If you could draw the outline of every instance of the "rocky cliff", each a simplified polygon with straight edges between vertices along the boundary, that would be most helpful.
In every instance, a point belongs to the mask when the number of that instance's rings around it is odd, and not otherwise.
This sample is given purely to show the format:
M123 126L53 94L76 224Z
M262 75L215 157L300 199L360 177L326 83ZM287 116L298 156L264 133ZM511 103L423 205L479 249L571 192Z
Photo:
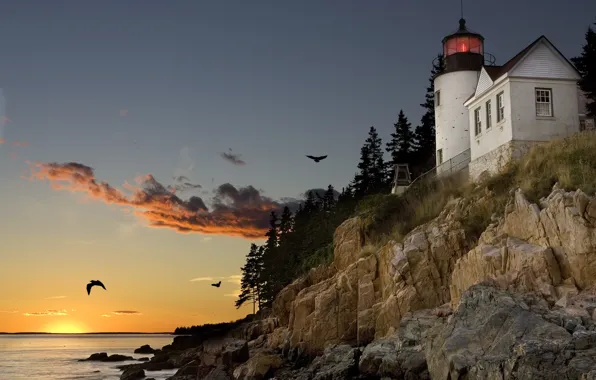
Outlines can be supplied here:
M511 193L503 216L495 215L478 240L472 239L462 223L493 196L488 190L480 197L454 199L434 220L416 228L399 241L390 241L373 249L367 239L362 221L357 218L346 220L336 231L334 237L334 260L331 266L314 269L282 290L274 302L271 315L265 319L249 323L233 337L201 344L179 364L184 366L173 379L197 378L258 380L267 378L304 380L345 379L596 379L596 199L580 191L567 192L555 185L551 193L537 204L531 203L519 189Z

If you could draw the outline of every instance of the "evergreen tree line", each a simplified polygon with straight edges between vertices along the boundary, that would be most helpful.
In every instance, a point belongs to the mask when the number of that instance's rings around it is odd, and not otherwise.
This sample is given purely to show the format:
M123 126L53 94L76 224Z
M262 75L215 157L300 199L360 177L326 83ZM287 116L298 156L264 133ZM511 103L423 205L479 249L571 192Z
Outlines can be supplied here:
M316 265L331 261L333 257L332 237L336 227L353 214L357 202L369 195L389 192L393 181L395 164L409 164L413 178L433 168L435 161L434 77L444 69L442 56L440 54L433 65L425 97L425 102L420 105L426 110L418 126L413 131L404 111L400 110L391 138L384 147L375 127L370 127L367 139L361 149L358 170L350 184L342 190L337 198L332 184L322 196L311 191L295 213L285 206L280 216L275 212L271 213L269 230L266 235L267 241L261 246L252 243L245 264L242 268L241 293L236 301L236 308L248 302L252 303L253 311L270 305L277 293L294 279ZM596 117L596 32L590 27L585 35L586 41L580 56L571 59L583 78L579 82L580 87L592 103L588 105L588 115ZM389 160L385 161L384 152L389 153Z
M443 70L443 57L439 55L432 68L425 100L421 105L426 110L419 125L414 129L401 109L389 141L384 145L374 126L370 127L368 135L360 152L360 159L354 179L339 194L330 184L323 194L308 192L305 199L293 214L287 206L283 209L280 216L277 212L271 212L269 228L264 245L251 244L245 264L242 268L241 293L236 301L236 307L240 307L248 302L252 303L253 311L269 306L277 293L294 279L314 266L331 261L333 254L332 237L335 230L342 222L353 214L357 202L368 195L389 192L394 178L394 166L399 163L408 163L414 175L421 173L434 167L435 136L434 123L434 77ZM385 160L385 152L389 153L389 160Z

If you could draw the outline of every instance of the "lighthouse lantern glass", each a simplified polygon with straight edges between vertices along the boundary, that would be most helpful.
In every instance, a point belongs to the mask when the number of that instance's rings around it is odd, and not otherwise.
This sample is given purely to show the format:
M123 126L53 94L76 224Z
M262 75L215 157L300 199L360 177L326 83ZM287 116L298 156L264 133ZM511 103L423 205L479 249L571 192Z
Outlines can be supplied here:
M470 53L483 54L483 45L481 39L473 35L457 35L451 37L445 41L444 46L444 56L447 56L458 53Z

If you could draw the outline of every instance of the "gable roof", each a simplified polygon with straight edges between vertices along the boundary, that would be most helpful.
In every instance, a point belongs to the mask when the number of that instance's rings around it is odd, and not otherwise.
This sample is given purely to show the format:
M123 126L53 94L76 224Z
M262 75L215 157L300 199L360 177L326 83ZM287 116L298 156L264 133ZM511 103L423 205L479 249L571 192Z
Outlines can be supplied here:
M500 66L486 66L484 67L489 75L494 80L511 71L526 55L526 54L542 41L546 42L551 48L571 66L576 73L580 74L576 67L558 50L546 36L542 35L534 41L512 58L504 64Z
M508 73L522 61L531 50L541 42L544 42L551 48L561 57L562 57L567 64L571 66L574 71L579 75L581 75L575 66L558 50L546 36L542 35L527 46L521 51L504 64L499 66L483 66L483 68L494 82L499 78ZM466 103L475 97L475 93L463 102Z

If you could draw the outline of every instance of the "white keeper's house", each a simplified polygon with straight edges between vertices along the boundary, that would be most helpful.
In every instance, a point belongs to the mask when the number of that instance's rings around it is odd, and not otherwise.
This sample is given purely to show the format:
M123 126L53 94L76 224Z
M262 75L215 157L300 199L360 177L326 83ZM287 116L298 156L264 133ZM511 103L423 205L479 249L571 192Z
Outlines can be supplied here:
M445 70L435 77L436 165L437 174L444 174L468 167L470 178L475 181L484 172L495 174L508 162L521 156L534 144L569 135L584 129L594 128L594 119L587 118L585 114L586 99L577 85L580 75L573 65L545 36L541 36L504 64L497 66L493 56L484 52L484 37L465 28L465 19L460 19L458 30L443 39L443 55Z

